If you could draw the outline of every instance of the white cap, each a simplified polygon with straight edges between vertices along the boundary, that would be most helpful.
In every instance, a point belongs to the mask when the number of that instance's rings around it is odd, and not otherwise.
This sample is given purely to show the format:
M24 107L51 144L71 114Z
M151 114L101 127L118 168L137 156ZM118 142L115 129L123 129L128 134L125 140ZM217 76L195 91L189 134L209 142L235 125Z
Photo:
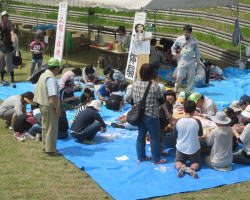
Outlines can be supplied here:
M8 15L7 11L2 11L1 16L2 18L4 15Z
M98 100L92 100L90 104L88 106L92 107L99 111L102 111L101 107L102 105L100 101Z

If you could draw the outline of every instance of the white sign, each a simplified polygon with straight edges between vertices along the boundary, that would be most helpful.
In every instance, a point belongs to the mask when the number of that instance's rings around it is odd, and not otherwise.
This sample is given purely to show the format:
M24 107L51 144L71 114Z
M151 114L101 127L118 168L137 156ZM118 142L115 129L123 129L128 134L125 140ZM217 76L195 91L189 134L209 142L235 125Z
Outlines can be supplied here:
M63 55L64 44L65 34L66 23L67 17L68 3L66 2L61 2L60 1L59 6L58 18L57 23L56 38L54 52L54 58L56 58L60 60L61 62Z
M129 79L130 80L134 81L136 77L137 57L137 56L133 51L135 43L136 38L138 33L136 31L136 27L138 32L138 27L140 27L145 26L146 22L146 18L147 14L144 12L136 12L135 15L134 23L133 27L131 40L130 44L130 48L129 51L127 64L125 74L125 78Z

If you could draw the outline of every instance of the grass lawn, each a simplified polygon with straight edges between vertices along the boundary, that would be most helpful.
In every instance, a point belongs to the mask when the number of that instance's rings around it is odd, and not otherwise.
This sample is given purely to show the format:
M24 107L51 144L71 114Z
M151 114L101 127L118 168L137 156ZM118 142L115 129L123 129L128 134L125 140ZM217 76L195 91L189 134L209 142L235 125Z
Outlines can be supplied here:
M0 200L14 200L18 199L27 200L67 200L71 199L92 200L107 200L112 198L105 192L83 171L79 169L62 157L55 157L53 158L45 156L41 151L41 142L31 141L27 141L22 143L15 140L14 139L11 131L6 128L4 122L0 119ZM157 200L208 200L248 200L250 191L250 181L242 183L195 192L178 194L164 197L153 198ZM22 49L22 54L24 63L23 68L15 70L17 81L25 81L29 75L30 53ZM85 51L68 56L71 58L67 61L76 66L81 66L85 64L89 64L89 60L90 54ZM46 60L50 57L46 54L44 60Z

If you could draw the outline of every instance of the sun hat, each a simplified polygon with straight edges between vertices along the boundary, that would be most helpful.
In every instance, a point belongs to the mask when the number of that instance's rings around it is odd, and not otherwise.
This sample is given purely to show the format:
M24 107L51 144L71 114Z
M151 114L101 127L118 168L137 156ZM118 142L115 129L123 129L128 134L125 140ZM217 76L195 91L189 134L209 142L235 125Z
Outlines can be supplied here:
M232 104L231 102L230 108L231 108L235 111L233 112L238 112L242 111L242 109L239 103L239 101L232 101Z
M5 15L10 15L6 12L8 11L2 11L1 13L1 17L3 17Z
M212 116L210 117L212 121L213 121L218 124L229 124L231 121L231 119L226 116L225 112L221 111L217 112L215 116Z
M196 104L202 96L203 95L197 92L195 92L193 93L189 96L189 100L194 101Z
M97 110L99 111L103 110L101 108L102 105L100 101L98 100L92 100L90 104L87 106L92 107Z
M241 115L247 118L250 118L250 106L249 104L243 112L241 112Z
M241 96L239 101L239 105L242 106L243 104L250 103L250 97L248 95L244 95L242 96Z
M61 64L59 60L55 58L50 58L48 62L48 67L60 67Z

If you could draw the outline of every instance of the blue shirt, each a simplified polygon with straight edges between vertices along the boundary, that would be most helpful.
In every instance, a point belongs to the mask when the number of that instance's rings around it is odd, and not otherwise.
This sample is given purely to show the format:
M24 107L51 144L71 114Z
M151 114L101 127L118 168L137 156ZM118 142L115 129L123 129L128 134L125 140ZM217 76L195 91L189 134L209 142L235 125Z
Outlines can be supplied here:
M110 96L110 92L106 90L106 85L104 84L99 88L98 93L101 95L99 96L105 97L109 97Z

